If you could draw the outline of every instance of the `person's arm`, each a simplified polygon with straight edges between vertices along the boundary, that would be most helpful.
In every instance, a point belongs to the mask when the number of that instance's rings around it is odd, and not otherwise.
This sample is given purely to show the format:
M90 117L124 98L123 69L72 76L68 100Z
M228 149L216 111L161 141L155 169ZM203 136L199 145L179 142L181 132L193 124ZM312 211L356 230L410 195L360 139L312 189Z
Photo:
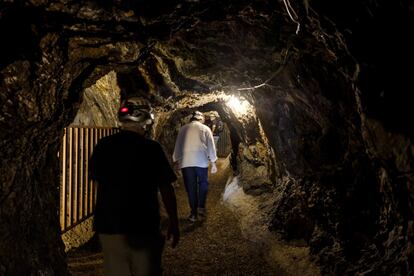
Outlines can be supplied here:
M214 140L213 135L210 129L206 132L207 138L206 136L207 146L207 150L209 159L211 163L211 173L216 173L217 171L216 163L215 163L217 159L217 155Z
M177 209L176 198L175 194L174 189L171 184L167 185L164 185L160 186L160 191L163 203L167 212L169 219L169 224L167 232L167 239L170 239L172 236L172 248L175 248L178 243L180 238L180 234L179 230L178 221Z
M183 129L182 127L179 131L179 132L176 139L175 144L174 150L172 158L173 158L173 164L174 170L179 170L180 168L180 164L183 157L183 135Z

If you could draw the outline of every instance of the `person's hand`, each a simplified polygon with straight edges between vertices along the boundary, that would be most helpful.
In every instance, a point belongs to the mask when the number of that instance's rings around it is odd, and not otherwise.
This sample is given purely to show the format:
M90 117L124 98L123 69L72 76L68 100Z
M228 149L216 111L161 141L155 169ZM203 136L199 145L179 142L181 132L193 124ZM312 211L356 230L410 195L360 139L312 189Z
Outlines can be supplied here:
M217 173L217 167L215 162L214 161L211 165L211 173L213 174Z
M179 165L179 161L175 161L174 163L173 161L173 168L175 171L179 171L180 169Z
M167 240L170 240L172 237L172 242L171 244L172 248L175 248L179 242L180 236L179 228L177 223L170 221L167 232Z

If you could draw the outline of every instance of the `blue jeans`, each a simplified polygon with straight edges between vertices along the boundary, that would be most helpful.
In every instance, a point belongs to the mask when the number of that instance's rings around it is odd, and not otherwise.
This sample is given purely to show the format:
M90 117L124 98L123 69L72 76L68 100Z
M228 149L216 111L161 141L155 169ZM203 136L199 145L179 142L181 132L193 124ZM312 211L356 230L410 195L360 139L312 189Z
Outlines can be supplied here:
M191 214L197 216L197 208L205 208L205 206L208 190L208 168L194 167L186 167L182 169L183 179L188 196L190 208L191 210Z

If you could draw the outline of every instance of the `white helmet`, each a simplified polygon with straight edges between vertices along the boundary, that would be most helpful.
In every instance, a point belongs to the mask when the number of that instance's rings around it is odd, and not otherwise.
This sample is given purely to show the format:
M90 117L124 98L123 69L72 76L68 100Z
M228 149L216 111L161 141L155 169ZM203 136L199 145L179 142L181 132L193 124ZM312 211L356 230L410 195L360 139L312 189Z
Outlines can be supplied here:
M200 111L194 111L192 114L191 120L195 120L202 121L204 118L203 112L202 114Z
M128 121L132 121L137 123L144 127L153 124L154 118L153 110L150 105L146 100L137 97L133 97L126 100L121 106L118 113L119 120L122 122Z

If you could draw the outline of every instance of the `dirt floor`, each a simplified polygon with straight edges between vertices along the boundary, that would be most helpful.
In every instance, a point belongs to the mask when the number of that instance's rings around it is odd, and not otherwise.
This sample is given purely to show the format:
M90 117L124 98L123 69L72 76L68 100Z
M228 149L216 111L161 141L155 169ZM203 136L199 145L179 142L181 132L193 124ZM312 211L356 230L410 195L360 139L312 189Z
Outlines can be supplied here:
M239 222L235 215L223 202L222 198L226 182L231 173L228 167L228 159L221 159L218 165L219 173L211 176L207 204L208 215L206 221L198 221L192 224L185 219L190 215L185 190L181 180L177 183L176 190L180 223L181 237L179 245L173 250L167 241L164 251L163 258L164 275L288 275L276 267L271 266L266 262L263 249L259 244L243 238ZM69 269L73 275L103 275L103 262L102 255L96 241L92 240L87 245L68 253L68 261Z

